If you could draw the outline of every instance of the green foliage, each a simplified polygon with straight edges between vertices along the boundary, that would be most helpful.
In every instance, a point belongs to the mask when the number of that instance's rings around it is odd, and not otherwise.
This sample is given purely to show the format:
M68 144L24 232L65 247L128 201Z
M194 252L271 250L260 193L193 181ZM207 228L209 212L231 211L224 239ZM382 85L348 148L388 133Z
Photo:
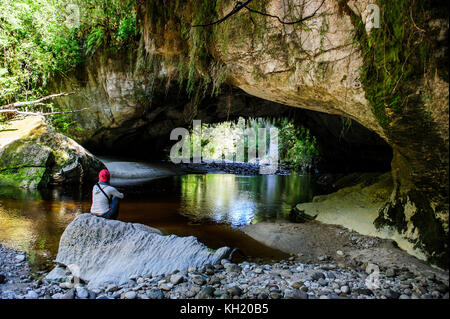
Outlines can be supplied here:
M198 79L198 75L196 65L201 68L212 60L207 49L207 46L215 31L210 31L210 28L200 27L192 27L190 34L189 66L189 69L186 88L189 95L193 92L195 83ZM216 5L214 1L206 0L198 0L196 4L196 9L193 21L192 22L193 25L203 24L207 21L210 21L211 17L218 17L215 11Z
M279 129L279 153L280 161L292 164L295 170L303 169L307 165L312 165L314 160L318 158L320 155L315 137L310 135L309 130L303 127L294 125L289 119L285 118L280 120L275 124Z
M340 134L341 139L347 132L350 129L352 122L350 118L343 116L341 117L342 127Z
M59 72L63 73L67 73L73 70L83 60L81 48L80 39L78 39L74 30L71 30L67 35L63 35L59 34L55 35L53 44L50 48L53 58L53 62L52 68L49 72L53 73ZM45 87L46 83L43 83Z
M236 121L229 121L213 124L202 124L201 149L203 159L237 161L237 157L236 153L238 145L238 141L244 142L244 162L250 162L252 159L248 157L250 149L254 149L257 155L260 147L259 129L278 128L278 153L280 162L292 164L293 170L304 170L312 165L315 159L317 159L320 155L315 137L310 135L309 130L303 127L294 125L292 121L286 118L273 120L264 118L246 119L240 118ZM185 147L190 149L192 155L194 141L193 138L193 131L191 128L190 133L190 138L185 140ZM266 134L266 153L271 137L269 131L267 129ZM249 132L253 132L255 139L249 138ZM168 155L170 150L166 149ZM181 156L181 149L178 154Z
M431 37L427 37L427 32L423 29L429 24L425 12L429 11L430 3L411 0L394 1L380 0L376 2L380 8L380 28L373 28L367 35L364 22L350 11L349 12L356 30L355 38L357 42L361 46L365 62L362 71L362 82L366 92L366 96L372 105L373 111L381 126L387 129L393 118L401 115L408 100L408 96L413 93L413 86L407 84L422 80L425 74L433 65L431 58L432 46Z
M78 126L77 127L77 122L71 117L69 113L63 113L59 114L55 114L51 115L48 117L49 123L52 127L54 127L56 131L67 136L71 138L73 138L73 137L70 133L71 131L76 130L80 131L83 129ZM68 109L64 109L54 108L55 113L56 112L60 111L62 112L67 111L71 111Z
M46 0L1 0L0 5L0 105L21 101L33 100L48 94L46 87L49 79L56 74L64 74L72 71L87 57L103 45L107 43L109 48L120 48L132 41L137 34L135 26L136 12L134 8L135 0L96 0L74 1L66 0L62 1ZM66 116L59 116L57 121L58 129L66 131L67 127L72 125ZM69 23L69 18L78 13L74 9L74 4L79 14L79 20L75 19Z
M87 46L86 53L89 54L95 52L95 50L101 46L103 42L103 38L105 37L105 31L103 26L99 25L95 27L94 27L87 36L86 48Z
M124 16L120 23L119 27L117 31L114 35L118 42L123 43L124 43L135 36L136 36L137 31L135 27L136 16L136 12L133 12L129 15Z
M110 48L115 48L119 49L129 43L138 33L136 26L136 19L135 0L129 0L125 1L121 0L80 0L76 2L80 9L80 25L78 29L78 36L84 41L84 54L92 54L103 45L107 45Z
M43 88L52 74L56 71L66 72L73 68L81 61L80 44L74 33L67 29L58 14L59 4L48 0L1 0L0 6L0 105L22 100L28 100L36 98L45 93Z
M219 0L215 1L205 0L172 1L160 0L148 0L146 4L145 18L150 34L154 34L157 39L164 39L163 46L166 52L176 51L177 55L165 54L164 59L165 64L174 66L176 76L168 75L172 78L177 78L179 83L185 90L191 99L192 111L192 116L195 116L196 108L206 95L217 96L222 85L227 80L228 72L224 64L214 58L210 50L211 46L217 42L220 35L224 32L227 21L219 25L200 27L194 27L194 25L201 25L210 23L219 19L221 15L221 10L224 5L231 3L231 0ZM171 39L183 40L183 47L172 47L175 42Z

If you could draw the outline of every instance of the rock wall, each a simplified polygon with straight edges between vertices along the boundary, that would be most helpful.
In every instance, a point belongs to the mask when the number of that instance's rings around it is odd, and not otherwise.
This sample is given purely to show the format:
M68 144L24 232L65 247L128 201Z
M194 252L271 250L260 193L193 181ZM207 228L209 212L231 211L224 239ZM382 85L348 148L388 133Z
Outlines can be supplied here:
M198 267L219 262L229 250L227 246L214 251L210 250L193 236L185 237L180 237L173 235L163 236L159 230L141 224L129 223L113 220L108 220L88 214L80 214L68 226L61 237L56 262L69 267L81 279L88 282L89 287L98 287L113 284L117 285L125 283L134 276L169 274L176 270L187 270L189 266ZM60 268L56 268L47 275L48 279L56 278Z
M378 213L388 201L393 189L392 178L390 172L379 176L361 176L361 180L355 185L345 187L334 193L325 195L315 196L311 202L296 204L296 209L300 214L305 215L312 219L328 224L340 225L364 235L373 236L394 240L401 249L425 261L428 257L420 250L416 249L413 243L401 236L398 232L383 228L378 230L375 221L378 217Z
M289 109L285 106L250 96L238 88L226 87L220 95L212 97L208 96L194 108L183 87L179 85L177 81L168 79L166 73L155 70L153 58L143 49L144 40L142 37L137 47L133 47L116 52L106 49L99 52L80 67L75 75L54 79L49 88L52 91L77 92L69 98L59 98L58 102L61 107L79 110L88 106L89 110L73 114L73 118L82 129L81 131L74 130L69 132L81 143L89 149L95 149L97 153L106 152L124 152L150 156L161 151L168 145L170 132L177 127L187 127L192 124L192 119L199 119L208 124L233 119L240 116L251 117L288 115Z

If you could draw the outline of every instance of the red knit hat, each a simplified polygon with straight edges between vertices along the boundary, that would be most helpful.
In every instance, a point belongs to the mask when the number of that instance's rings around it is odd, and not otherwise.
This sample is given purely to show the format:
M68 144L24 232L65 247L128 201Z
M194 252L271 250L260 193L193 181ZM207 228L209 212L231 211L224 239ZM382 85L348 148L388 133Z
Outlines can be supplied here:
M110 178L110 172L106 169L104 169L100 171L99 176L99 181L104 182L109 182Z

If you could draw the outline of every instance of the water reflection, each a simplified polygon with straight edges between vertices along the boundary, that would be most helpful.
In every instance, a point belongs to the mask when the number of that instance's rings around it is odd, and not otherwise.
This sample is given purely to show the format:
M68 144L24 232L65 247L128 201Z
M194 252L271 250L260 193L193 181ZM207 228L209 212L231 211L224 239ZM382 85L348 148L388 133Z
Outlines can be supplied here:
M166 234L175 234L179 236L195 236L207 246L215 249L223 246L238 247L248 256L267 258L280 258L284 255L253 240L238 230L241 226L261 221L271 221L289 219L290 208L299 202L311 200L313 192L308 176L293 175L285 176L243 176L227 174L207 174L176 176L154 180L142 185L119 186L119 190L125 193L126 197L121 204L119 220L130 222L136 222L159 228ZM78 214L88 212L91 204L91 189L61 189L55 188L38 191L34 191L0 187L0 241L10 247L27 251L34 271L49 269L57 253L60 238L65 228Z
M294 174L287 176L267 175L247 176L224 174L207 174L205 175L189 175L175 177L180 180L181 190L181 201L180 214L184 215L197 222L204 222L209 220L219 223L230 223L234 228L257 222L265 221L288 220L290 211L295 204L312 200L313 190L309 176L299 175Z
M81 204L73 200L73 196L69 196L65 195L57 189L49 191L27 190L1 187L0 190L0 241L4 243L9 247L22 250L29 252L29 259L33 265L43 265L49 262L49 258L55 255L57 251L60 237L66 226L77 214L81 213L82 209Z

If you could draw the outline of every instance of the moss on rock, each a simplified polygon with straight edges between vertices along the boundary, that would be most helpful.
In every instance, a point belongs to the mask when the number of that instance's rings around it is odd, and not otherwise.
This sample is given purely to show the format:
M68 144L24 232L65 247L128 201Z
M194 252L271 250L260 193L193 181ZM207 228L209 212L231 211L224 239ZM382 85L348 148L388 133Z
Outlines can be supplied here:
M0 170L0 186L9 186L23 188L39 188L41 185L44 186L48 183L48 176L46 176L46 167L22 167L18 168L12 168L4 169Z
M7 124L7 128L0 132L0 185L27 188L34 188L45 187L50 184L82 183L91 180L96 180L98 171L106 166L71 139L58 133L48 125L42 117L32 116L11 121Z
M349 1L339 1L342 10L350 16L355 29L355 39L361 49L364 65L361 74L361 81L375 117L383 129L387 139L394 149L394 157L392 163L394 190L390 201L380 211L375 223L378 228L392 228L426 254L429 261L442 267L448 268L448 215L449 211L448 190L448 120L443 120L441 114L446 107L448 117L448 95L433 92L426 84L427 82L440 83L448 80L448 71L438 72L443 64L443 57L448 57L446 46L442 44L439 34L448 29L448 10L441 10L439 1L434 2L407 0L395 1L377 0L376 3L380 9L380 27L367 30L363 17L356 14L350 7ZM448 91L448 82L441 85ZM442 23L442 19L447 20L447 27ZM440 127L447 127L446 133ZM439 94L445 98L436 98Z

